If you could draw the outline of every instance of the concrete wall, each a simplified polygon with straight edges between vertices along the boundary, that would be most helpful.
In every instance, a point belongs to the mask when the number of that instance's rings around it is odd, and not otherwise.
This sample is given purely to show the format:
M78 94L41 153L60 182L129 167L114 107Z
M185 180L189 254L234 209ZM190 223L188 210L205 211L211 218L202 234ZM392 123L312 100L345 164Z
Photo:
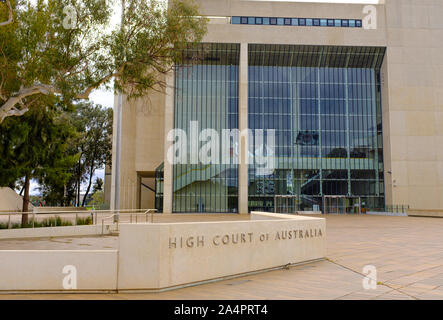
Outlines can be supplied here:
M119 242L119 250L96 250L80 251L58 250L40 250L0 251L0 291L70 291L74 289L63 287L63 281L71 274L63 273L66 266L74 266L78 291L137 290L156 290L249 273L324 258L326 253L326 219L299 216L262 213L251 213L251 220L231 221L131 224L122 224Z
M0 212L9 212L22 211L23 207L23 197L19 195L13 190L11 188L5 187L0 187ZM32 204L29 204L29 209L31 212L34 208Z
M164 156L164 123L165 95L154 91L142 99L132 100L127 100L124 96L123 100L122 117L122 129L120 175L120 208L129 209L137 209L140 203L140 189L138 172L155 172L155 169L163 162ZM111 209L115 199L115 181L111 182ZM113 136L113 164L116 160L116 133ZM117 132L117 118L114 122L114 132ZM115 170L113 165L112 177L115 177ZM118 98L116 97L114 104L116 106L118 102Z
M254 25L210 24L208 28L208 32L203 41L208 42L279 44L322 45L380 46L386 46L386 23L383 5L377 5L378 18L376 30L365 30L361 28L333 28L311 27L265 26ZM361 19L365 17L362 4L344 4L280 2L225 0L198 0L201 14L209 16L243 16L276 17L331 18L356 19Z
M64 290L63 281L66 276L71 276L72 273L63 273L65 266L74 266L76 270L77 286L77 290L81 291L92 290L96 291L101 290L115 290L117 275L117 251L113 250L104 251L104 250L73 251L41 250L21 250L19 251L0 251L0 291L60 291Z
M385 95L383 115L387 123L384 127L385 140L391 140L385 146L385 152L388 157L385 161L386 170L393 173L386 175L387 192L390 192L389 202L395 204L409 204L412 210L443 210L443 19L443 2L438 0L423 1L419 0L389 0L386 5L387 25L387 49L385 79L387 85Z
M0 239L16 239L35 238L58 237L86 236L102 235L102 233L102 225L93 225L89 226L78 226L56 227L41 228L9 229L0 230ZM111 233L113 230L109 225L105 225L103 229L103 233L106 235Z
M119 290L156 289L170 287L225 277L323 258L326 253L326 231L325 219L319 218L255 213L251 215L251 221L185 223L131 224L121 224L119 262Z
M36 213L40 213L59 212L76 212L76 211L84 213L87 211L85 207L34 207L32 211Z

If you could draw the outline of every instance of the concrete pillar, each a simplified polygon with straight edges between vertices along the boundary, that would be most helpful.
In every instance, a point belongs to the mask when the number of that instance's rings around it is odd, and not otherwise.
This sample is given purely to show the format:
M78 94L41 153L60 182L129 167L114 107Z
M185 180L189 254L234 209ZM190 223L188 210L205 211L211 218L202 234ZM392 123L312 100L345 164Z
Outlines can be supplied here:
M165 93L166 95L165 99L164 134L164 181L163 204L163 213L172 213L173 195L173 168L172 163L169 163L167 155L169 149L173 143L167 140L167 136L170 130L174 129L174 108L175 78L174 71L171 71L166 77L166 89Z
M121 141L120 137L121 123L121 103L122 99L120 94L114 96L114 109L113 125L112 148L112 174L111 189L110 210L116 210L120 209L120 153Z
M241 43L239 74L239 132L245 132L248 128L248 43ZM247 162L248 156L246 150L248 150L248 135L246 134L240 136L241 155L239 169L239 214L248 214L248 166Z

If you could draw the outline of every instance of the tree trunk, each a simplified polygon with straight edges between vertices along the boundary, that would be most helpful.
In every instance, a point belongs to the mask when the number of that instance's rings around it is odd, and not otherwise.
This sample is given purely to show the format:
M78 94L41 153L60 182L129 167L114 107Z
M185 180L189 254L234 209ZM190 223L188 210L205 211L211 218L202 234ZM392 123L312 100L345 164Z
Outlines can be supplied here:
M27 212L29 211L29 201L30 183L30 179L28 175L25 176L24 192L23 203L23 207L22 212L25 214L22 214L22 227L25 227L28 223L28 216Z
M89 193L91 185L92 185L92 181L94 170L92 165L90 172L89 181L89 182L85 195L83 199L82 206L83 208L85 205L86 199Z
M77 184L77 197L76 206L79 207L80 207L80 200L81 196L80 191L80 179Z
M73 192L74 199L71 199L70 204L70 205L75 206L77 201L77 180L75 177L74 184L74 189L73 187L74 193Z
M80 207L80 202L81 194L80 196L81 184L81 161L79 158L78 169L78 177L77 186L77 195L76 206L79 207Z

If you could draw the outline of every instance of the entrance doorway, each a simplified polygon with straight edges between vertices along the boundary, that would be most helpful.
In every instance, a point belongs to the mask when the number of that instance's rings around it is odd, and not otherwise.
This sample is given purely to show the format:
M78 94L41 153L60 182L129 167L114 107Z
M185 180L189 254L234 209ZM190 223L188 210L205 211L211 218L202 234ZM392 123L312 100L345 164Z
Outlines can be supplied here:
M299 204L297 200L297 196L295 195L275 195L274 200L274 213L294 214L298 212L299 210Z
M361 214L361 197L355 196L333 195L328 195L323 197L323 214Z

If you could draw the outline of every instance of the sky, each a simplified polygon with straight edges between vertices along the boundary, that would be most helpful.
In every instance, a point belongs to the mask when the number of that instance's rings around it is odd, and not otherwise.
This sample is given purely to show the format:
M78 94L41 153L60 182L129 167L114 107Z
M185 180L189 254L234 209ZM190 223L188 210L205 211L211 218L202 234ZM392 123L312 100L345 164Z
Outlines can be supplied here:
M108 108L113 108L114 100L114 95L112 90L97 89L91 93L90 100L97 104L101 105ZM383 0L318 0L254 0L256 1L297 2L310 2L333 3L351 3L374 4L378 4L379 2L383 2ZM112 24L118 24L120 20L120 16L121 10L119 6L116 6L113 17L111 21ZM31 195L39 195L38 185L35 181L31 181ZM98 169L95 173L95 178L99 177L104 180L104 169ZM82 191L86 191L87 185L82 185ZM120 2L113 0L117 3ZM250 1L248 0L242 0L245 1Z

